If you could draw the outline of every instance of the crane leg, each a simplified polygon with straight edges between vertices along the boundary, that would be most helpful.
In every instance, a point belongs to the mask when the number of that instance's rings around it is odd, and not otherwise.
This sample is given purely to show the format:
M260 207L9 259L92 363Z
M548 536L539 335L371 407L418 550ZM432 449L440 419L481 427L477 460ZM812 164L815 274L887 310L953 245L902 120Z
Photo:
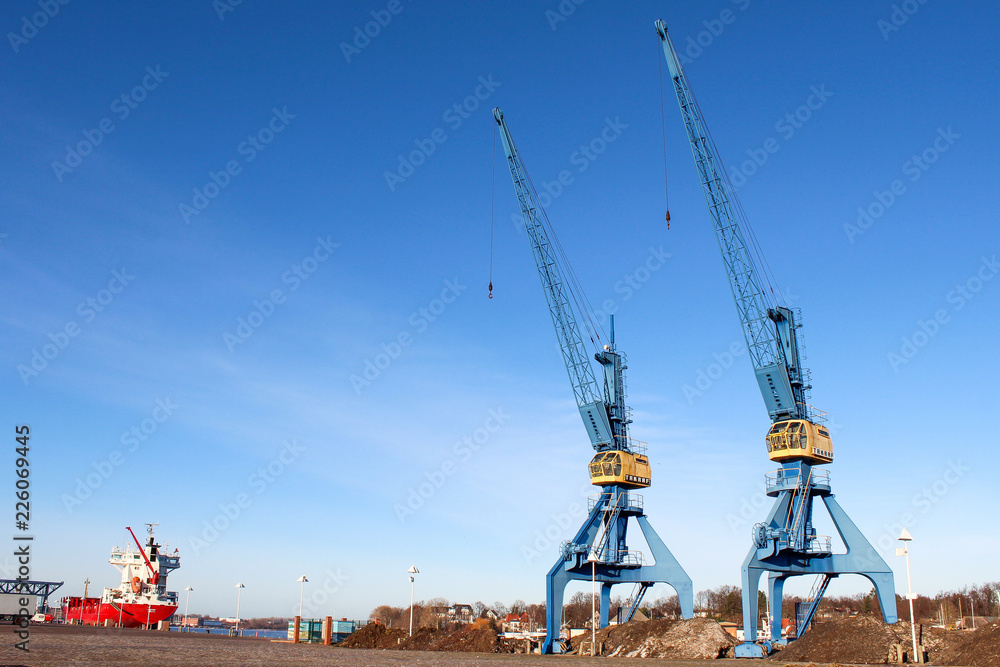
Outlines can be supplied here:
M625 503L624 508L612 511L609 506L614 507L622 489L615 487L605 487L613 492L603 492L573 540L567 544L548 574L546 581L547 624L546 637L542 646L542 653L553 653L562 649L558 642L561 629L565 588L570 581L590 582L594 579L601 584L600 601L600 628L608 625L612 586L620 584L641 584L650 585L661 582L671 585L677 593L684 619L693 616L693 596L691 579L681 567L652 527L639 505ZM634 553L623 549L627 523L632 517L637 521L648 545L655 564L647 565L629 555ZM595 562L588 561L588 555L599 549L595 542L615 544L618 548L611 548ZM602 521L613 521L616 525L604 526L603 535L612 535L610 542L601 535Z
M771 572L769 576L769 588L768 599L771 625L770 630L770 638L773 643L780 643L782 640L781 631L783 588L786 577L779 573Z

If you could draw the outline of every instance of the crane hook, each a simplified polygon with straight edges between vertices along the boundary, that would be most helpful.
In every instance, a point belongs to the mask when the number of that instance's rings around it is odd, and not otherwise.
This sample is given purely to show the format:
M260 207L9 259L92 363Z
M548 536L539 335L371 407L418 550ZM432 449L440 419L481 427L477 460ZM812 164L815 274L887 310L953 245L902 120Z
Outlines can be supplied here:
M669 210L668 211L667 209L665 218L666 218L667 229L669 230L670 228L670 222L671 218Z
M491 281L490 282L488 288L489 289L489 293L488 298L491 299L493 298L492 292L493 288L493 285Z

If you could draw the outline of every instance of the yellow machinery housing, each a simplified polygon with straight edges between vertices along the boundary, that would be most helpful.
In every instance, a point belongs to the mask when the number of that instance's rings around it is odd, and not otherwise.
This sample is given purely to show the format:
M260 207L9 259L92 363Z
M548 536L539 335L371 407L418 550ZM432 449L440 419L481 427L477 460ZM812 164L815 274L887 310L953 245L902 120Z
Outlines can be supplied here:
M623 450L609 450L597 454L588 465L592 484L601 486L616 484L629 488L642 488L650 486L651 470L647 456L643 453L636 453Z
M832 442L828 431L825 427L806 420L799 419L775 422L765 438L770 460L778 462L797 459L804 459L814 463L830 463L833 459Z

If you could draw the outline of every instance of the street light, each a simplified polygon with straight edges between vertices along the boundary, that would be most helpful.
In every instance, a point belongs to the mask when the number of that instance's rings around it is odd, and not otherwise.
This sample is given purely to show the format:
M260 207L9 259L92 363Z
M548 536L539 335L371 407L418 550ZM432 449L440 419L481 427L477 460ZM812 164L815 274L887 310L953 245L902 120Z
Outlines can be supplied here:
M236 614L236 635L238 638L239 634L240 610L240 605L241 591L245 588L244 584L241 582L235 585L235 587L238 591L237 607Z
M300 583L300 593L299 616L301 620L302 614L302 605L303 595L304 583L308 582L306 575L301 575L296 581Z
M908 552L908 542L913 539L908 530L904 527L898 539L899 541L903 542L903 547L896 549L896 556L905 556L906 560L908 591L909 609L911 626L912 648L912 654L914 662L918 661L917 652L918 651L917 644L914 620L913 602L914 596L912 590Z
M596 549L591 549L587 559L592 565L592 611L591 620L592 630L591 653L592 658L596 655L596 568L597 556Z
M420 572L414 564L407 571L410 575L409 580L411 584L410 615L409 634L412 638L413 630L413 615L414 593L414 581L415 579L413 575Z
M188 611L191 591L195 590L192 587L188 586L184 589L187 593L187 596L185 608L184 621L184 628L187 628Z

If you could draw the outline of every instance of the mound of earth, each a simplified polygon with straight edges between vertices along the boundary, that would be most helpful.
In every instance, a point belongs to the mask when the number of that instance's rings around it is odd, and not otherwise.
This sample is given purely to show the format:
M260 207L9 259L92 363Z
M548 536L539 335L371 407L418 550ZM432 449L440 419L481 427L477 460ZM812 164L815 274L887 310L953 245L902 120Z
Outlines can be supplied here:
M451 631L439 630L431 628L421 628L411 637L405 638L396 648L407 650L472 652L481 653L497 653L500 649L500 643L497 630L489 626L482 626L477 628L466 626L460 629Z
M493 653L501 652L499 637L495 628L488 626L473 627L469 626L453 631L439 630L432 628L418 628L411 637L405 630L388 628L382 625L370 624L358 629L338 645L338 647L399 650L442 651Z
M407 633L401 629L392 629L380 624L371 623L361 627L337 645L348 648L383 649L397 648L400 640L404 639Z
M902 644L908 651L911 644L910 625L904 622L889 625L871 615L859 615L851 617L814 622L803 637L794 641L771 657L777 661L794 661L839 662L865 664L886 664L891 645ZM935 646L924 646L932 654Z
M949 660L949 664L960 665L971 667L995 667L1000 664L1000 621L994 621L966 635L965 640L953 658Z
M597 641L601 654L611 657L663 658L681 660L713 659L723 657L736 643L735 639L730 635L713 619L694 618L682 621L667 620L635 621L598 630ZM574 638L574 645L578 648L590 643L590 633Z

